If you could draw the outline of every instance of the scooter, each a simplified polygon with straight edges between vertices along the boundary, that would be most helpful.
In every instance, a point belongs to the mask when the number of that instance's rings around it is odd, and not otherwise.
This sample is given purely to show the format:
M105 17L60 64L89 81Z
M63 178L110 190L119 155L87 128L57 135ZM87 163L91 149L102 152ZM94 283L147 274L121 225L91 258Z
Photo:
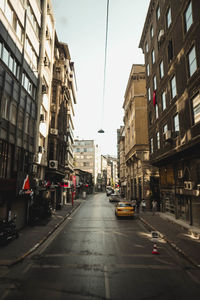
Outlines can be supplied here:
M5 245L9 243L11 241L19 237L19 235L18 231L14 222L14 219L9 220L11 221L1 220L0 221L0 245Z

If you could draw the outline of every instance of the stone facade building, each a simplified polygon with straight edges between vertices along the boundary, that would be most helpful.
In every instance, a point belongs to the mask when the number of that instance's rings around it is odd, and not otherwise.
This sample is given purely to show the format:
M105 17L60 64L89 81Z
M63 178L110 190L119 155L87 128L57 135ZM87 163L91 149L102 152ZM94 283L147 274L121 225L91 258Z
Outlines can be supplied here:
M149 152L148 137L147 114L146 86L145 73L145 69L144 65L134 65L132 67L126 89L123 106L124 110L124 149L126 168L125 176L126 188L126 199L137 199L140 203L141 199L150 200L150 189L156 199L159 200L157 177L157 170L149 165ZM150 183L151 181L155 183L150 187ZM121 145L123 151L123 138ZM124 181L124 177L120 180ZM121 175L125 175L122 172Z
M200 177L200 84L200 42L199 38L200 34L200 2L193 0L179 0L175 1L165 0L151 0L147 14L139 46L141 47L145 56L146 80L146 84L148 99L148 121L150 153L150 163L159 168L160 176L160 187L162 206L163 211L173 214L177 218L179 218L192 225L200 225L200 203L199 199Z

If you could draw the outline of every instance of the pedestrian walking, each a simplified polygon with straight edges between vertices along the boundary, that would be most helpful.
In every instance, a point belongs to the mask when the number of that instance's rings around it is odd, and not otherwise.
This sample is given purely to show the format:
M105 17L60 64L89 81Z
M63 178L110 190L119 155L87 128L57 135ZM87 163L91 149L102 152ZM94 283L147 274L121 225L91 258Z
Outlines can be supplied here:
M146 210L146 201L144 200L141 201L142 212L145 212Z
M137 201L136 205L137 209L137 213L139 214L140 210L140 201Z
M155 214L157 210L157 202L158 201L154 200L152 202L152 215L156 215Z

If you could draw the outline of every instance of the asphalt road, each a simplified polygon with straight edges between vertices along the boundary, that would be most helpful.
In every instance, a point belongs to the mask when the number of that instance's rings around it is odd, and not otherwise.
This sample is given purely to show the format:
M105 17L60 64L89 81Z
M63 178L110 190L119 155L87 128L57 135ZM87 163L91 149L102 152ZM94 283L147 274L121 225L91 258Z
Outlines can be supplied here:
M96 194L82 204L44 244L37 252L21 264L14 267L7 276L5 284L6 289L0 296L0 300L34 300L38 299L47 300L88 300L92 299L147 300L190 299L195 300L200 298L200 285L192 272L192 266L181 258L162 240L157 242L159 255L152 255L153 245L150 234L136 216L134 219L116 219L114 212L115 203L109 203L108 199L105 194Z

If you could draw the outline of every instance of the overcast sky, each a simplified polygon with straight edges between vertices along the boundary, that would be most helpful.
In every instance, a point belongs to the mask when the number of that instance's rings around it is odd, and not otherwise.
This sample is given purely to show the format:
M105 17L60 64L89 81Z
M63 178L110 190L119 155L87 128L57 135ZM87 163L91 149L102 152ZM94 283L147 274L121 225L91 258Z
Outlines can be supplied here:
M124 99L124 95L132 64L139 64L144 63L144 57L141 49L138 48L150 0L109 0L109 11L108 40L106 79L104 106L103 102L104 55L105 46L107 0L52 0L53 7L56 24L56 29L59 41L67 43L70 51L72 61L74 61L77 83L77 103L75 106L75 116L74 120L75 130L75 137L82 139L94 139L99 146L102 154L117 155L117 136L116 131L123 123L123 111L122 107ZM100 134L97 133L100 128L104 128L105 134Z

